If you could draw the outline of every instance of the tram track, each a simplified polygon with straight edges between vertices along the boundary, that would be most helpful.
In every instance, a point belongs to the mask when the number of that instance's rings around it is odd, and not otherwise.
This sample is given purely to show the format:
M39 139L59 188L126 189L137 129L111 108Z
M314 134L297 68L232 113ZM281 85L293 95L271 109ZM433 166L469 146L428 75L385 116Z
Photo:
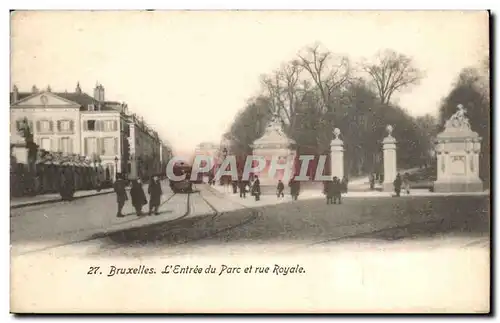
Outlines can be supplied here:
M114 246L107 246L102 250L90 254L96 255L106 251L114 251L147 243L152 243L156 241L161 241L167 238L175 241L164 246L173 247L183 245L211 238L217 235L237 229L249 224L254 221L261 215L261 211L249 208L236 202L235 203L240 205L251 212L239 222L235 224L216 229L217 220L226 213L220 210L199 191L188 194L187 212L178 218L160 223L157 225L172 225L164 230L153 233L151 240L146 239L145 242L144 236L149 228L143 228L132 229L122 232L122 239L126 235L135 232L138 237L131 240L127 239L123 239L127 244L118 243ZM198 194L206 205L211 209L212 214L200 215L193 215L191 211L190 198L194 194ZM182 239L182 237L180 242L176 237L184 235L189 235L190 231L195 232L199 232L209 228L206 232L194 237ZM188 219L192 220L187 223L181 221ZM217 198L221 198L219 195Z

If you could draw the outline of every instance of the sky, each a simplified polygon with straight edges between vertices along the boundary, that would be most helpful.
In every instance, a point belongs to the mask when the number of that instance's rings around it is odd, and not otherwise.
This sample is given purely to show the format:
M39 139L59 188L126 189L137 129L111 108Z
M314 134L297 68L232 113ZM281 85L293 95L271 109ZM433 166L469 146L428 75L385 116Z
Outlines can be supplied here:
M80 11L15 12L11 17L11 87L14 83L21 91L30 91L33 84L45 89L49 84L53 91L73 91L79 81L83 91L91 95L97 81L105 87L106 100L127 102L130 111L141 115L173 148L177 155L190 155L198 143L210 141L218 143L237 113L244 107L247 100L261 91L260 75L270 73L283 63L292 59L307 46L321 43L323 47L337 54L345 55L355 62L371 58L380 50L389 48L413 58L415 65L424 71L426 76L420 84L394 97L394 101L413 115L436 114L441 99L447 95L461 68L478 65L489 53L487 12L431 11L424 12L414 11L400 12L392 11L204 11Z

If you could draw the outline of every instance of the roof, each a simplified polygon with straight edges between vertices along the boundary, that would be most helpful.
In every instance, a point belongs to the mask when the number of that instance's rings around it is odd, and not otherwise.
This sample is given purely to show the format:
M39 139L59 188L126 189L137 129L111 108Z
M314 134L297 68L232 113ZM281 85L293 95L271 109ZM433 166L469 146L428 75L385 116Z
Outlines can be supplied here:
M25 98L29 96L35 94L31 92L18 92L18 100L24 99ZM12 92L10 92L10 104L13 104L15 102L14 99L14 93Z
M97 106L98 102L91 96L85 93L81 92L82 93L74 92L50 92L55 95L65 99L76 103L80 105L80 111L88 111L88 105L93 104ZM117 105L119 102L111 101L106 101L102 103L99 111L119 111L111 105ZM32 92L18 92L18 101L28 97L37 94ZM13 99L13 92L10 92L10 104L16 103Z

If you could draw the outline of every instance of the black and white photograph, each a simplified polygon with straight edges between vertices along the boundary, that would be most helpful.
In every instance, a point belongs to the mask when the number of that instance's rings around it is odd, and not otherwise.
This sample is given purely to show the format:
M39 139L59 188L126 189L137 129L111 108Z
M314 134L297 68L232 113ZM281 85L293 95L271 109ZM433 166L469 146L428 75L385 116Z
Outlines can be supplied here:
M15 10L10 12L10 313L304 313L387 314L490 313L491 175L490 12L484 11L422 11L178 10Z

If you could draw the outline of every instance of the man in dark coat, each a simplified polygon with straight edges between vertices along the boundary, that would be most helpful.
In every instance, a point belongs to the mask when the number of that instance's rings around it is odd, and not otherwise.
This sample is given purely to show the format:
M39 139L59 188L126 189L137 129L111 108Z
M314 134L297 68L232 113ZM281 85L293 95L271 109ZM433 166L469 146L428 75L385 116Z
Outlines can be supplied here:
M279 179L277 186L277 196L278 198L283 197L284 197L284 193L283 192L285 187L284 186L283 182L280 180Z
M297 181L294 176L292 178L289 183L290 190L290 194L291 194L293 200L297 200L300 190L300 181Z
M151 180L148 187L148 192L150 196L149 207L149 215L152 215L153 210L154 210L155 215L159 215L158 209L160 205L160 201L162 193L161 182L160 184L159 177L155 175Z
M400 197L402 183L402 179L400 174L398 173L393 183L395 192L396 193L396 197Z
M231 183L233 191L233 194L237 194L238 186L238 181L234 180L231 179Z
M122 210L125 203L128 199L126 192L126 188L127 184L122 178L121 175L117 175L117 179L114 184L114 190L116 194L117 200L118 209L117 213L117 217L123 217Z
M343 176L341 184L342 190L343 193L347 193L348 191L348 180L347 176Z
M258 177L259 176L255 176L255 180L252 186L252 195L255 196L255 200L258 201L260 200L260 196L261 192L260 187L260 181Z
M239 190L240 198L246 198L246 192L248 183L241 178L240 178L238 183L239 185Z
M132 203L136 211L137 216L141 216L142 214L142 207L147 204L147 200L142 185L142 181L139 179L137 179L132 182L132 186L130 192Z
M333 203L333 201L335 181L336 178L334 177L333 179L324 183L324 191L326 198L327 205Z
M60 193L62 200L69 201L73 199L75 189L74 187L75 185L73 173L69 167L65 166L62 167L61 176L60 189Z
M370 190L374 190L375 186L375 183L376 177L372 172L369 177L370 189Z
M344 188L344 183L340 181L340 179L336 177L334 177L333 186L333 204L337 204L337 200L339 205L340 203L341 205L341 193L343 192Z

